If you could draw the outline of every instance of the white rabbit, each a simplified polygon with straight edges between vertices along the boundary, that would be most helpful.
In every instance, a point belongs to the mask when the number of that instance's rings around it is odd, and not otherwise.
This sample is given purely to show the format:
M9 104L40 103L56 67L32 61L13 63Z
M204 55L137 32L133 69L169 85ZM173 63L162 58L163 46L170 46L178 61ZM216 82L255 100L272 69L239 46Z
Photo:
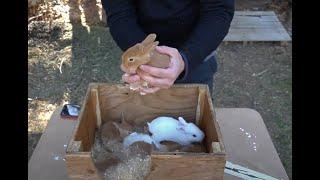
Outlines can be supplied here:
M152 133L152 137L146 134L136 133L137 132L132 133L124 139L123 143L124 147L128 147L135 142L142 141L150 144L154 144L159 150L167 150L166 146L161 144L161 141L172 141L180 144L181 145L189 145L194 142L200 142L204 139L204 134L196 125L192 123L188 123L181 117L178 118L179 120L169 117L159 117L155 119L150 123L147 123L148 125L149 132Z
M194 142L200 142L204 139L204 134L196 125L192 123L188 123L181 117L179 117L177 121L176 119L169 117L159 117L155 119L150 123L146 123L148 124L149 132L152 133L152 138L156 143L160 143L162 141L172 141L180 144L181 145L189 145Z
M127 148L131 145L136 142L141 142L141 141L145 142L149 144L153 144L155 145L157 149L164 150L166 150L166 147L164 145L160 145L162 144L156 142L147 134L132 132L134 133L132 133L124 138L123 142L123 146L126 148Z

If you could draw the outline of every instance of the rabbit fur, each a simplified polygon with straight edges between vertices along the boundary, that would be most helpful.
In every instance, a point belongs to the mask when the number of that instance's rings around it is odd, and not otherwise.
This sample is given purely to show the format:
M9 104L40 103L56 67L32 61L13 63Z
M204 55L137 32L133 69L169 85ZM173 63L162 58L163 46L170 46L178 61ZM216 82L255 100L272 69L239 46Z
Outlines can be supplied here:
M146 64L154 67L163 68L168 68L170 64L170 59L169 55L159 53L155 49L159 42L155 41L156 37L156 34L152 33L147 36L141 43L138 43L133 46L129 48L123 53L121 57L122 61L120 67L122 71L128 74L136 74L137 68L141 65ZM141 81L134 84L131 84L131 89L137 89L140 87L148 87L148 83L145 81L141 80Z

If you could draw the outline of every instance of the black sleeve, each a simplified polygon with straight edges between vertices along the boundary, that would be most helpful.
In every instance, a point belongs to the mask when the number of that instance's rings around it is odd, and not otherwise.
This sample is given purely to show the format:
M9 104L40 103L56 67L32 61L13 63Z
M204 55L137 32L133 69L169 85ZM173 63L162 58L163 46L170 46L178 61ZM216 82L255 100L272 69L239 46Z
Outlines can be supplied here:
M143 40L146 36L146 35L138 24L137 21L136 10L132 0L102 0L102 5L106 12L107 18L107 23L109 27L111 35L118 46L124 51L130 47Z
M188 73L191 70L199 65L204 59L207 56L218 47L228 33L231 22L233 18L234 12L234 0L200 0L200 15L199 20L196 26L188 39L179 49L179 50L185 57L184 61L188 64L187 68L184 73Z

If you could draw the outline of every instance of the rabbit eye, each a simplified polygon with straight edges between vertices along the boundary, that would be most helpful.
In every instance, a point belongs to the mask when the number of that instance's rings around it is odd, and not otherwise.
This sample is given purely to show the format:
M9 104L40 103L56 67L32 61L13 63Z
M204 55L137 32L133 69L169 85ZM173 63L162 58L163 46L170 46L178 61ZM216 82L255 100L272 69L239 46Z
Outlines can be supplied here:
M135 60L132 58L130 58L129 61L132 62Z
M195 133L194 135L193 133L193 137L196 137Z

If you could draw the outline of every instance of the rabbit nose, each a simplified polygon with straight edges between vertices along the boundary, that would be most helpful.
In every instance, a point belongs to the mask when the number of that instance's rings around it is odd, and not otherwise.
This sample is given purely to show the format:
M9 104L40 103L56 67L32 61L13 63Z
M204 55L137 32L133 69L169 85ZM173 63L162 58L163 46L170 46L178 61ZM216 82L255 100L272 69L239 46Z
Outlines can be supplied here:
M134 68L129 68L131 67L127 68L122 64L120 65L120 69L124 72L128 74L135 74L136 73Z

